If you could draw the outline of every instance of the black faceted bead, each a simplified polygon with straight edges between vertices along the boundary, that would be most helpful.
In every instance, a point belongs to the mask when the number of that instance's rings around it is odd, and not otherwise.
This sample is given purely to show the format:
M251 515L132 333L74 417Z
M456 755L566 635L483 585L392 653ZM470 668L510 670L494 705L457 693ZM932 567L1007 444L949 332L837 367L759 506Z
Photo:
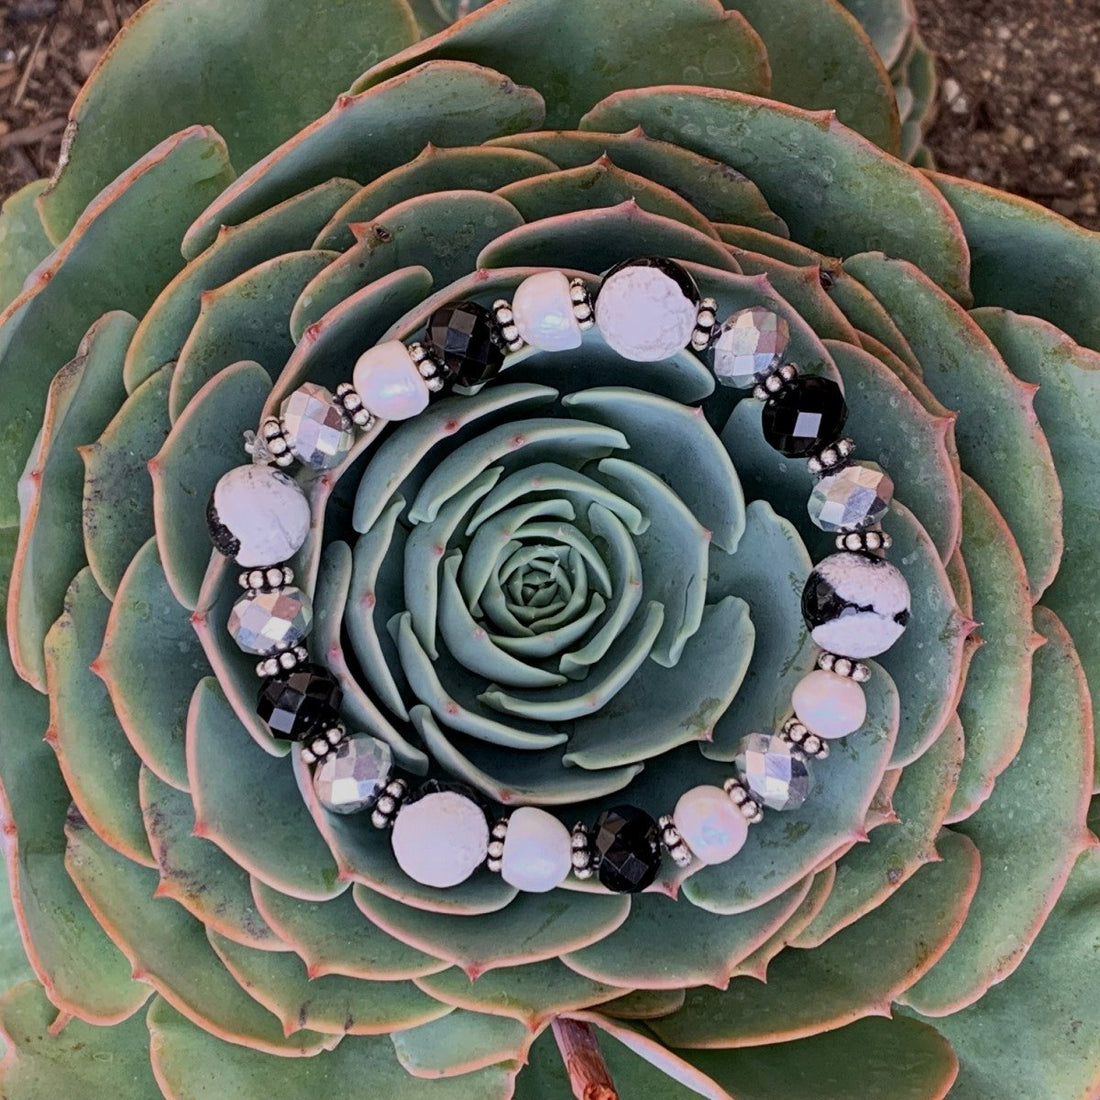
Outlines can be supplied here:
M638 808L626 805L621 805L604 812L597 820L592 844L597 872L601 883L609 890L619 893L641 892L654 881L660 867L659 829L653 818Z
M846 422L848 411L840 386L830 379L818 376L798 376L790 385L768 399L765 403L762 414L762 428L765 439L772 447L789 457L805 457L837 440Z
M263 682L259 693L257 711L275 737L300 742L338 722L342 692L331 673L324 667L314 664L304 664L289 672L282 673Z
M429 318L425 343L434 359L441 364L449 381L462 386L473 386L489 380L500 370L504 357L504 351L494 317L490 311L476 302L463 301L440 307Z

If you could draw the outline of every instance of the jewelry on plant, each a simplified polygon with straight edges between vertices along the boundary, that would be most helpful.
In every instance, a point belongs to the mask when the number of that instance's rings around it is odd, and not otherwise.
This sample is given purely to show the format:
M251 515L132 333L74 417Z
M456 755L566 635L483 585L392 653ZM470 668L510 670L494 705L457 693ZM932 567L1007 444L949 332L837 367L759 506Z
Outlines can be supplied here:
M841 436L848 412L840 385L828 377L803 375L785 358L791 331L783 316L759 305L738 310L719 324L715 299L703 298L686 268L665 257L645 257L618 264L604 274L594 302L583 279L548 270L523 279L511 300L497 299L490 309L469 300L441 306L430 316L422 343L385 342L365 351L334 395L316 383L302 383L245 443L254 462L231 470L217 482L207 510L214 547L246 568L239 578L244 593L233 606L227 629L242 650L261 656L258 712L274 736L299 742L320 804L331 814L370 812L373 826L389 830L395 858L404 872L422 885L457 886L483 865L520 891L542 892L594 874L610 892L639 892L654 882L660 870L662 845L677 866L723 863L736 855L766 808L779 811L798 808L810 793L809 759L827 759L829 740L853 735L866 721L867 658L881 654L899 639L909 619L910 595L903 575L882 557L891 540L879 527L891 503L894 483L876 463L851 461L855 443ZM731 776L721 786L700 785L682 794L672 813L655 818L625 803L603 812L591 828L580 822L570 831L555 816L537 807L517 807L493 823L479 795L461 785L428 780L414 790L394 770L392 750L382 741L361 731L348 734L338 715L343 693L329 670L310 661L304 643L312 624L312 604L283 563L303 546L312 520L305 493L283 469L296 461L317 472L337 467L351 451L356 429L371 431L379 421L414 418L443 388L480 386L500 373L506 358L527 346L550 352L576 348L594 324L607 344L628 360L657 361L688 349L709 353L718 383L751 391L762 404L764 440L787 457L804 459L817 480L807 506L812 523L835 536L838 551L815 565L802 591L802 614L821 653L791 694L791 713L777 733L752 732L740 741Z

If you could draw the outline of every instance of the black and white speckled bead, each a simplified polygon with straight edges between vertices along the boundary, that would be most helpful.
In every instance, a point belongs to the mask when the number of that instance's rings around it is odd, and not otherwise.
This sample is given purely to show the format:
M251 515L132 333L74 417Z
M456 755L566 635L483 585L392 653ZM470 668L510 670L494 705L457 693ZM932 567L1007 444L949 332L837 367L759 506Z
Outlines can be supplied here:
M425 345L415 341L407 346L408 353L414 364L417 371L426 384L429 391L433 393L441 392L446 385L439 365Z
M278 674L291 671L309 661L308 651L301 645L297 645L265 658L256 664L256 674L263 679L267 679Z
M709 346L714 336L717 321L716 312L718 307L715 299L706 296L699 303L697 311L695 327L692 333L690 344L691 348L698 352L705 351Z
M747 788L738 778L730 777L724 781L723 788L733 803L738 806L746 819L751 823L759 823L763 818L763 807L752 796Z
M294 577L293 570L287 566L274 566L266 568L256 568L243 571L239 576L238 580L241 588L253 592L269 592L291 585Z
M594 873L591 837L587 827L582 823L577 823L573 828L571 834L571 861L573 873L577 878L582 880L591 878Z
M826 651L822 651L818 656L816 663L816 667L845 677L849 677L859 683L865 683L871 678L871 668L863 662Z
M586 330L592 328L595 322L591 296L584 279L575 276L570 282L570 297L573 304L573 313L581 329Z
M791 716L786 721L780 731L779 737L793 746L803 755L817 759L826 759L829 755L829 747L827 742L813 733L795 716Z
M855 451L857 445L851 438L842 438L825 447L815 455L810 456L807 461L807 467L810 473L819 476L823 476L834 471L847 464L850 457Z
M501 873L504 850L504 844L507 834L508 818L501 818L493 825L490 836L490 841L488 845L486 865L488 870L494 873Z
M375 418L364 406L360 396L351 383L342 381L336 388L335 397L342 408L355 425L364 431L368 431L374 426Z
M371 823L375 828L384 829L391 827L398 811L408 794L408 784L402 779L396 778L389 781L376 802L371 814Z
M766 401L792 384L798 376L798 368L793 364L787 363L780 366L774 371L765 377L763 381L756 385L753 390L753 395L756 400Z
M515 318L511 303L504 299L498 299L493 304L492 309L501 340L509 353L515 353L521 350L526 344L515 323Z
M308 745L303 744L300 751L303 762L312 764L322 759L335 749L347 736L346 727L341 723L336 723L327 729L321 734L311 739Z
M677 828L671 815L663 815L658 820L658 826L660 830L662 842L676 865L682 867L690 865L693 859L692 853Z
M847 532L836 535L835 542L837 549L858 552L862 551L873 552L879 552L887 550L892 546L892 538L886 532L878 530L869 530L865 531Z

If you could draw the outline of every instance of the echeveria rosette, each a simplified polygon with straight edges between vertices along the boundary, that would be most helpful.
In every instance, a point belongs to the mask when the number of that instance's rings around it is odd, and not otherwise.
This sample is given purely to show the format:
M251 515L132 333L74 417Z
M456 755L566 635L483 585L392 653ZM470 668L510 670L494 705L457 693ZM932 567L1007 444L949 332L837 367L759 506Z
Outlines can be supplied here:
M802 1097L833 1081L835 1096L1091 1096L1100 1034L1093 946L1100 871L1085 816L1094 782L1091 713L1100 652L1093 590L1100 247L1096 237L1038 208L974 184L912 169L933 80L906 4L849 4L804 0L800 4L498 0L434 39L447 3L210 5L154 0L130 24L74 108L75 136L58 183L25 188L0 214L0 447L4 567L12 571L0 760L12 902L23 943L3 955L14 987L0 1003L6 1095L297 1096L358 1080L390 1095L567 1096L547 1020L565 1013L593 1023L623 1094ZM545 896L519 894L485 871L452 891L418 887L397 870L383 834L318 809L303 764L255 718L253 666L224 633L236 570L211 554L201 515L216 478L244 459L241 436L306 378L333 387L375 341L418 336L433 305L467 296L489 304L541 266L594 277L619 260L646 252L677 257L726 313L753 303L784 313L802 369L842 378L852 412L846 432L896 479L898 503L885 524L915 597L910 629L874 670L866 729L836 746L801 810L769 815L730 864L665 874L650 892L627 899L581 881ZM689 352L651 367L624 363L591 336L576 353L521 355L480 394L446 397L415 421L365 436L343 467L309 484L319 524L293 566L317 604L311 646L345 682L348 718L386 740L411 772L455 775L504 801L544 803L570 823L624 799L660 814L692 784L722 779L742 733L781 719L791 686L813 658L796 605L806 572L831 546L805 512L812 478L762 443L759 406L719 387ZM590 613L610 644L515 664L545 599L566 628ZM552 552L527 562L509 537L536 526ZM497 626L493 649L470 638L470 618Z

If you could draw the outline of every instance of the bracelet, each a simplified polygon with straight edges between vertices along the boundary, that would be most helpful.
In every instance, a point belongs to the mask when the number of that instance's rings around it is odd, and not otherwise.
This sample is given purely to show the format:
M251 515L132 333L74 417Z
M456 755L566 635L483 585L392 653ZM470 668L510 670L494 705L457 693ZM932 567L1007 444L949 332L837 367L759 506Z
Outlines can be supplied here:
M660 869L662 845L676 865L723 863L737 854L766 807L781 811L799 807L809 792L808 758L827 758L829 740L855 733L866 719L867 658L885 652L901 635L909 619L910 597L905 578L883 556L891 541L879 526L892 501L893 481L876 463L853 461L854 442L841 436L848 412L840 385L826 377L802 375L785 357L790 329L781 315L757 305L741 310L718 324L716 301L702 297L688 270L666 257L645 257L622 262L604 274L594 301L584 281L550 269L528 276L510 301L498 299L490 310L471 300L441 306L431 315L422 344L389 340L364 352L336 392L305 382L245 442L253 462L230 470L217 482L206 512L215 549L245 567L227 627L240 649L260 657L258 713L275 737L298 742L322 808L338 815L370 811L373 826L389 830L397 864L415 881L433 887L457 886L484 865L518 889L539 893L594 873L610 892L638 892L653 883ZM750 733L742 740L724 787L700 785L682 794L672 812L656 819L640 808L622 804L602 813L591 829L580 822L570 831L554 816L538 807L518 807L493 822L480 795L460 784L429 780L414 789L395 773L390 745L364 732L348 733L338 714L343 692L328 669L311 662L304 644L312 623L312 604L284 563L304 544L312 521L307 497L285 468L297 462L316 472L336 468L350 452L358 429L368 431L384 421L411 419L426 408L433 394L452 387L478 387L498 375L508 356L529 347L548 352L576 349L593 325L613 351L632 361L658 361L687 349L708 354L718 383L748 390L761 402L765 441L788 458L804 458L817 480L807 506L815 526L836 535L836 552L815 565L802 591L801 610L820 655L792 693L790 715L777 733Z

